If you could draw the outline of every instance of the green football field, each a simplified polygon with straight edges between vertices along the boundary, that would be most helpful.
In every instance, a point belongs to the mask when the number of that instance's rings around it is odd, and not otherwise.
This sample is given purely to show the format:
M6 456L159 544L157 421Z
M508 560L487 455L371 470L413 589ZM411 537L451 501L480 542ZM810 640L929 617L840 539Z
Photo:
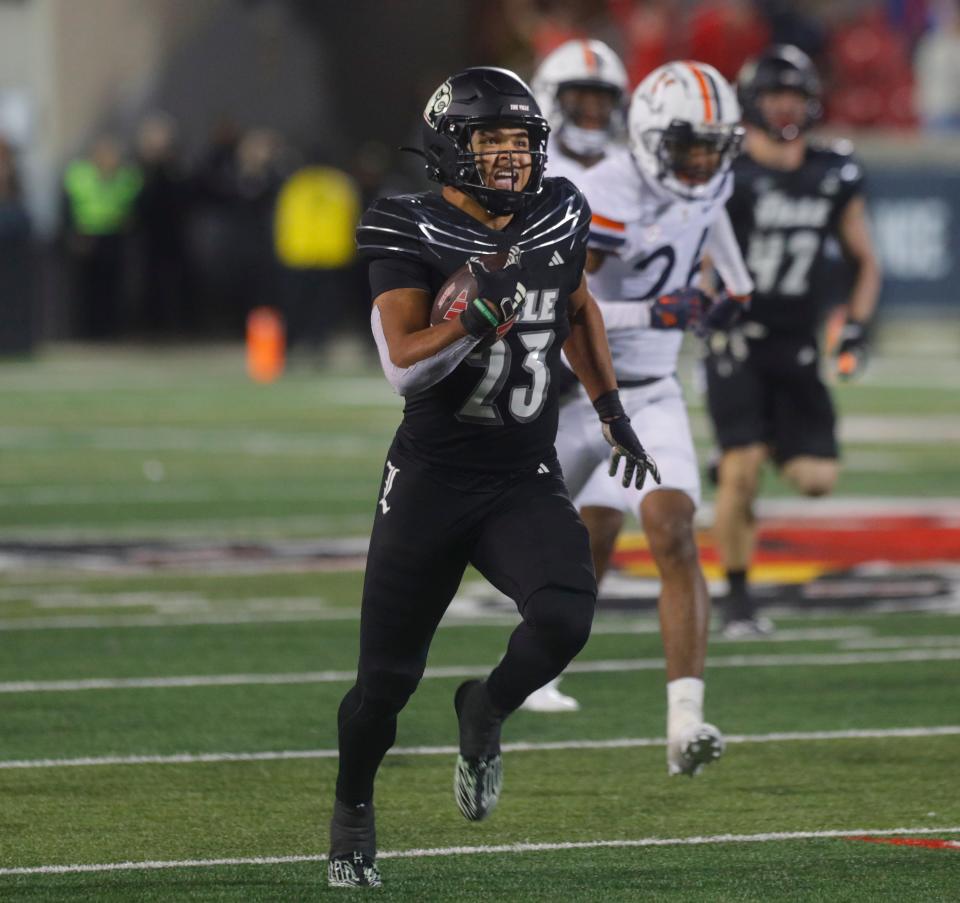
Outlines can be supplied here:
M325 888L326 829L335 774L335 709L355 669L362 560L356 553L369 526L383 457L400 410L381 377L362 357L334 368L295 367L279 384L258 387L245 380L239 348L61 349L0 370L0 901L310 901L350 893ZM377 799L384 900L946 901L960 898L960 605L955 594L929 610L788 612L769 641L711 641L706 712L728 737L727 754L695 779L667 777L663 744L665 698L659 637L650 614L605 612L563 685L583 704L579 713L549 716L519 712L507 722L504 797L489 821L469 825L459 814L451 793L456 736L452 694L463 677L483 674L498 660L515 619L502 609L455 605L436 637L425 681L401 719L399 741L381 769ZM876 359L862 384L838 388L846 469L837 495L852 510L887 503L901 511L954 503L954 523L960 518L957 324L910 327L892 322L881 335ZM701 404L690 390L695 436L705 454L710 444ZM771 473L764 492L774 498L787 495ZM938 572L955 581L960 562L944 561ZM300 554L319 545L332 551L328 558Z

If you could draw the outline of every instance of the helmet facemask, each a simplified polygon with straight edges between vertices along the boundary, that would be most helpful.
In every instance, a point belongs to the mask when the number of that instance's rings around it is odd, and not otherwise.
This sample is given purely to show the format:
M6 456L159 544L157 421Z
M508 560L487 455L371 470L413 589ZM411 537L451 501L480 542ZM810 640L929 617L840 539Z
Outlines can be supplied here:
M758 92L755 102L757 110L757 116L766 134L778 142L786 143L797 139L810 128L820 118L821 110L819 99L808 94L799 88L782 87ZM784 117L783 121L765 109L776 95L786 95L794 97L799 101L797 109L802 109L801 115L794 117Z
M546 162L546 142L549 129L542 120L523 119L449 121L443 130L457 145L455 177L449 184L475 199L490 213L502 215L518 212L528 198L537 194L541 188ZM529 149L514 149L494 148L488 151L474 148L473 138L476 133L496 129L524 129L527 134ZM503 174L501 180L512 177L513 187L489 185L487 174L492 166L494 175L501 170Z
M561 119L557 134L565 148L573 154L590 159L602 156L610 142L623 130L622 93L616 86L604 83L566 82L558 87L556 103Z
M740 150L744 133L742 127L729 125L702 125L696 128L689 121L675 120L665 129L648 129L641 134L644 148L657 162L659 181L676 194L687 199L693 199L703 195L706 187L720 174L726 171Z

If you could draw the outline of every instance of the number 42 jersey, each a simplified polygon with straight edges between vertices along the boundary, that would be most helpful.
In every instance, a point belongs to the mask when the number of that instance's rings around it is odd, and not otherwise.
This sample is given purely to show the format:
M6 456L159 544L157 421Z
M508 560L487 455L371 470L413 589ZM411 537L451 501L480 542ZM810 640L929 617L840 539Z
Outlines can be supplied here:
M451 471L506 475L531 470L555 460L561 346L569 334L569 296L581 283L591 211L579 191L566 179L549 179L502 231L491 229L432 192L380 199L367 210L356 232L360 253L369 261L372 298L396 288L424 289L432 300L447 278L474 256L501 252L516 244L521 248L522 280L527 290L525 305L512 330L486 350L470 353L449 375L425 390L405 397L404 415L395 440L402 453L422 463Z

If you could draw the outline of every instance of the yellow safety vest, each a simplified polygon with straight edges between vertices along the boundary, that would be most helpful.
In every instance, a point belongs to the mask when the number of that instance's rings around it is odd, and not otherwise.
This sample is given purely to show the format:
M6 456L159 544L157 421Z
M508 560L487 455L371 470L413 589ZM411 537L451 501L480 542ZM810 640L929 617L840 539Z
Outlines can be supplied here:
M108 178L104 178L94 163L88 160L77 160L68 165L64 178L64 185L69 201L74 225L78 232L85 235L107 235L119 232L128 218L142 186L142 177L136 168L125 166L119 168Z
M299 269L329 269L340 268L350 263L355 255L355 230L359 216L360 200L352 179L336 168L315 166L299 169L285 183L278 198L275 215L275 240L277 257L287 267Z

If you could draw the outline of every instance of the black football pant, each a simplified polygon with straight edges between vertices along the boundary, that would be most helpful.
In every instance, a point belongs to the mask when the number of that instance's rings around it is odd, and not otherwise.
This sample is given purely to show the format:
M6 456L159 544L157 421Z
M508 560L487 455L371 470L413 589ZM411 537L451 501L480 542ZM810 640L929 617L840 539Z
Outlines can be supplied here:
M494 705L507 714L517 708L530 693L560 674L584 645L589 635L597 596L587 532L569 498L555 460L549 473L533 472L493 491L464 491L445 484L425 470L398 455L394 447L386 464L368 555L362 603L360 650L357 684L343 697L338 716L340 762L336 796L348 805L371 801L376 770L395 739L397 716L422 678L432 637L458 587L467 564L472 563L494 586L515 600L523 620L510 637L506 654L488 677L487 686Z

